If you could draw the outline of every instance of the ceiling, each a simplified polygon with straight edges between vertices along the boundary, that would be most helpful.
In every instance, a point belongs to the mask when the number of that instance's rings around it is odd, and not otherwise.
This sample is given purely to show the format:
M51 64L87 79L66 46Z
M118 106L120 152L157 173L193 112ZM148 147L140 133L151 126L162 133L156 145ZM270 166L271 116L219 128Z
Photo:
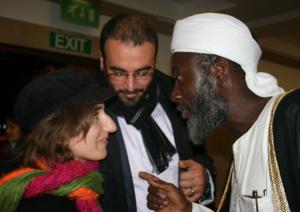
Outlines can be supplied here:
M300 69L300 0L229 0L165 0L106 0L104 1L93 1L99 4L102 13L109 16L127 12L131 13L134 12L145 14L153 22L159 32L169 35L172 34L174 23L177 19L183 18L197 13L206 12L219 12L235 16L243 21L250 27L263 49L263 57L270 60Z
M263 49L263 58L296 68L300 70L300 0L221 0L88 0L98 5L102 15L113 16L122 13L137 13L146 16L156 28L158 32L169 35L172 34L173 27L176 20L182 18L198 13L207 12L218 12L228 14L238 18L248 25Z

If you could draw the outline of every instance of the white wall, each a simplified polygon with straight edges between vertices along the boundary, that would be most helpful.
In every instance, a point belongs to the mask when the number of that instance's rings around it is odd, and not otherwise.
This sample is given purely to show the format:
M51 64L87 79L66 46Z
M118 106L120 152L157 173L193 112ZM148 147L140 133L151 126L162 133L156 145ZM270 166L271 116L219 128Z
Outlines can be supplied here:
M41 25L56 28L88 35L96 37L99 37L100 32L103 25L108 21L110 17L105 16L101 15L99 20L100 26L98 28L88 27L83 26L70 23L64 22L60 20L60 5L56 3L44 0L0 0L0 17L4 17L8 18ZM158 68L167 73L170 73L170 37L159 33L159 38L160 46L158 52L159 64ZM2 30L6 30L1 28L0 29L0 34Z
M171 36L163 35L164 34L159 34L159 42L158 61L158 68L165 73L169 75L171 74L171 69L170 65L171 59L171 53L170 48Z
M56 3L44 0L0 0L0 16L23 21L30 23L32 23L50 27L57 28L89 35L99 37L100 29L103 25L109 18L105 16L100 16L100 27L96 28L82 26L61 21L60 18L60 5Z

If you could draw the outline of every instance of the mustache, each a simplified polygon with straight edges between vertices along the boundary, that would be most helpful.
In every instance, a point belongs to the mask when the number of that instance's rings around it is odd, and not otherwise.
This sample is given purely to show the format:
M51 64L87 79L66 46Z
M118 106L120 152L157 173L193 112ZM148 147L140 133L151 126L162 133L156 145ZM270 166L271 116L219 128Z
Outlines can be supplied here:
M117 93L126 94L133 94L140 93L145 91L145 89L141 89L143 88L139 89L136 89L132 91L130 91L127 89L121 89L117 90Z

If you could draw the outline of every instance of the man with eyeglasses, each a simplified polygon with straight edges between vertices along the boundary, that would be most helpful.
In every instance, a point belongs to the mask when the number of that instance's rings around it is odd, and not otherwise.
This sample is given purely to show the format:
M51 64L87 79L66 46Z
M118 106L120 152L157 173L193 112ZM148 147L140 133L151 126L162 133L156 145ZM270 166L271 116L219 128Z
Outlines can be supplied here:
M100 48L101 52L100 63L101 70L98 74L98 79L109 86L116 92L118 97L107 104L107 109L118 125L119 130L109 138L108 151L108 157L101 164L101 171L104 177L104 196L100 199L105 212L136 211L142 212L149 211L146 199L148 184L137 176L140 171L147 171L178 186L191 202L199 202L203 204L209 204L213 202L214 189L212 179L215 174L213 163L204 153L199 153L195 163L185 124L176 110L175 104L170 101L170 97L173 84L171 78L156 69L158 42L157 33L144 18L134 15L121 15L111 19L103 28L100 38Z

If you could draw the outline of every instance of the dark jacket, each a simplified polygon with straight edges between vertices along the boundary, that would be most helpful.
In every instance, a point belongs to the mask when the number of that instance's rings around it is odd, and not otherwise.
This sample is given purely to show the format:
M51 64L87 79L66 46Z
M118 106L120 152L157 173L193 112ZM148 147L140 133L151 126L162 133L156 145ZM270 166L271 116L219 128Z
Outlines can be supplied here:
M108 154L105 160L101 162L101 172L104 178L104 194L101 200L101 204L103 207L105 212L136 212L136 203L132 178L127 153L120 129L119 131L109 136ZM180 159L184 160L193 158L193 154L191 148L185 121L181 117L176 108L176 104L170 101L170 97L173 86L173 82L171 78L159 71L156 71L155 76L160 87L161 94L159 98L159 102L163 107L169 118L173 129L176 147ZM201 156L201 161L199 162L209 169L212 175L214 176L215 172L212 160L206 156ZM111 115L115 122L118 123L115 115L108 111L109 115ZM102 77L102 83L104 80Z
M44 195L32 198L25 199L25 198L22 199L16 211L17 212L77 212L78 210L75 205L75 201L71 200L66 197L61 197L50 195L44 194ZM1 210L1 205L0 208Z
M275 150L280 172L281 178L283 183L289 206L292 212L300 212L300 90L295 90L284 97L280 102L275 112L273 124L273 130Z

